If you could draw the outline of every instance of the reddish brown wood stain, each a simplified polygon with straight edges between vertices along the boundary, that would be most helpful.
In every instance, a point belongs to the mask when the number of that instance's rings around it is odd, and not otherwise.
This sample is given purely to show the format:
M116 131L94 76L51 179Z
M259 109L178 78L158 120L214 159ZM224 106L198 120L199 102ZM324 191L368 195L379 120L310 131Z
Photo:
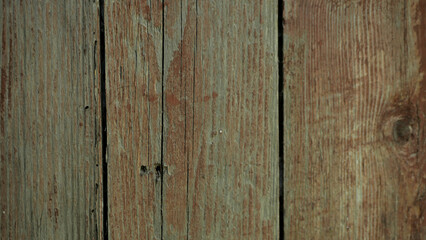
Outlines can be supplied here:
M284 1L285 24L284 29L284 76L285 94L284 115L285 121L284 138L285 239L424 239L426 235L424 215L426 203L424 147L425 143L425 50L424 37L425 2L420 1L296 1Z
M108 177L109 239L161 239L161 182L155 174L155 166L161 162L161 110L162 100L161 96L162 72L161 68L162 44L162 5L160 1L105 1L106 77L107 116L108 132ZM141 165L147 167L149 174L140 174Z
M202 239L237 239L241 238L264 239L276 238L278 230L278 180L277 108L269 108L277 103L277 91L274 87L277 82L277 16L269 13L276 10L276 3L252 1L244 3L231 3L224 1L212 3L191 0L142 3L106 1L107 29L106 33L108 122L109 216L110 233L113 238L127 238ZM161 168L161 156L166 170L162 178L154 168ZM147 166L146 174L139 175L141 166ZM158 22L164 13L164 26ZM164 44L161 38L164 30Z
M416 118L418 127L416 135L418 140L417 155L418 169L417 184L417 192L413 204L417 211L415 215L411 220L413 236L421 239L426 237L426 173L426 165L425 161L426 157L426 45L425 41L426 37L426 1L419 1L410 5L410 11L411 21L416 22L413 26L416 37L415 49L417 53L415 57L419 62L419 67L418 71L420 80L418 88L419 88L418 98L416 102L417 108Z
M277 53L277 16L269 13L276 9L276 3L266 2L259 5L258 1L251 1L244 3L231 3L227 1L211 2L184 1L170 3L165 10L165 88L166 104L170 99L170 104L165 105L165 127L164 163L174 171L164 179L164 239L179 239L187 237L191 239L270 239L278 237L278 187L277 148L277 112L267 108L277 103L277 91L274 87L277 82L277 66L274 60ZM250 20L252 24L244 24Z

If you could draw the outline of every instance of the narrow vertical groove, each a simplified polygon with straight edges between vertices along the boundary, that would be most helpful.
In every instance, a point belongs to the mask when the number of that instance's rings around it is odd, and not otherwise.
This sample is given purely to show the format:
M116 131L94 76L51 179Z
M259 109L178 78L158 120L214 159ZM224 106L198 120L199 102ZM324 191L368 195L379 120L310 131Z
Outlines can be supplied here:
M165 73L164 64L164 54L165 46L164 42L165 38L164 31L165 26L164 25L165 20L164 22L165 9L164 0L162 2L162 58L161 67L162 71L161 88L162 88L161 95L162 102L161 103L161 157L160 173L161 181L161 197L160 202L161 224L161 240L163 240L163 225L164 221L163 216L163 205L164 207L163 198L163 188L164 178L163 174L164 160L164 110L164 71Z
M284 144L284 106L284 100L283 91L284 79L283 62L284 58L283 47L283 40L284 38L283 33L284 29L283 20L284 0L278 0L278 61L278 75L279 73L278 82L278 86L279 102L278 106L279 118L279 239L282 240L284 239Z
M100 17L99 15L100 23L100 50L101 72L101 78L100 83L101 93L101 102L102 138L102 173L103 195L103 234L104 240L108 240L108 178L108 174L106 154L107 146L107 124L106 93L106 89L105 82L106 84L105 50L105 37L104 14L104 0L100 0Z

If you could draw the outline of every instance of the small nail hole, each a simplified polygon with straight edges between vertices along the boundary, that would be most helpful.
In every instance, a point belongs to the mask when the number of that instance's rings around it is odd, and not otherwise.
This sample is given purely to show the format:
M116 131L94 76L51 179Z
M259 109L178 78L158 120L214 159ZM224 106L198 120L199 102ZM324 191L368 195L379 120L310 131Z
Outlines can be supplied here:
M157 165L155 168L157 178L158 177L160 177L162 173L162 169L161 165Z
M146 175L148 172L148 170L146 166L142 165L140 169L140 175Z

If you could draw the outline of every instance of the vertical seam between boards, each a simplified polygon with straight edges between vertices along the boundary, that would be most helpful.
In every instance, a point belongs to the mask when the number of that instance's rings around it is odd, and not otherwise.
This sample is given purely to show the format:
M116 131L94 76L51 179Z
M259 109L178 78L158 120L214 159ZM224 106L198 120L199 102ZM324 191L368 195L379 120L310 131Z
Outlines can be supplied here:
M161 2L162 18L162 60L161 64L162 64L161 68L162 73L161 86L161 137L161 160L159 171L160 169L161 187L161 195L160 204L161 224L161 228L160 239L163 240L163 226L164 222L163 213L163 209L164 205L163 200L163 193L164 177L163 173L164 163L164 83L165 85L164 76L164 61L165 43L164 45L165 35L164 33L165 23L164 19L165 15L165 7L164 0Z
M283 66L284 58L283 46L284 34L284 21L283 16L284 4L284 0L278 0L278 19L277 23L278 31L278 88L279 103L278 105L279 119L278 117L279 123L279 181L279 239L281 240L285 239L284 230L284 166L284 97L283 93L284 85L284 64Z
M101 110L102 142L102 186L103 194L102 192L103 209L102 219L103 229L103 236L104 240L108 240L108 184L107 153L107 119L106 96L106 75L105 52L105 30L104 13L105 5L104 0L99 0L99 16L100 38L100 50L101 72L100 86L101 104Z

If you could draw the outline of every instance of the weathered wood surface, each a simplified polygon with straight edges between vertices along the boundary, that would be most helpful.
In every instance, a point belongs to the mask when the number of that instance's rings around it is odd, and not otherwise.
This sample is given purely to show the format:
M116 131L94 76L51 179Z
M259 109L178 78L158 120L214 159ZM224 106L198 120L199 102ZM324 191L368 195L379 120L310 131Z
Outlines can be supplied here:
M102 207L100 103L99 1L0 1L1 65L0 92L0 225L1 239L90 239L103 237L103 231L107 231L110 239L277 239L279 234L278 111L278 21L276 1L199 1L195 0L169 1L105 1L106 87L108 194L108 229L102 229ZM397 1L349 0L345 1L307 0L283 0L284 8L284 143L284 233L286 239L426 239L426 132L426 2L422 0Z
M425 131L426 97L426 2L422 0L398 1L354 1L306 1L284 0L284 178L285 239L426 239L426 175L425 152L426 148Z
M168 171L164 176L163 195L163 233L164 239L182 239L186 237L190 239L273 239L278 237L278 117L277 12L277 1L228 1L169 1L165 8L164 87L164 163Z
M0 0L0 47L1 51L0 112L0 239L92 239L96 237L101 220L97 210L100 203L99 194L97 190L98 181L99 141L99 84L98 3L90 1L16 1Z
M105 4L106 88L108 142L107 151L108 179L108 230L110 239L160 239L162 223L161 218L161 176L155 168L161 164L162 116L162 43L163 18L161 1L118 1L106 0Z
M163 5L156 1L137 3L130 1L106 1L106 25L108 145L108 173L109 229L111 238L202 239L278 239L278 118L277 11L277 2L244 1L189 1L166 1ZM141 172L141 166L147 167Z

